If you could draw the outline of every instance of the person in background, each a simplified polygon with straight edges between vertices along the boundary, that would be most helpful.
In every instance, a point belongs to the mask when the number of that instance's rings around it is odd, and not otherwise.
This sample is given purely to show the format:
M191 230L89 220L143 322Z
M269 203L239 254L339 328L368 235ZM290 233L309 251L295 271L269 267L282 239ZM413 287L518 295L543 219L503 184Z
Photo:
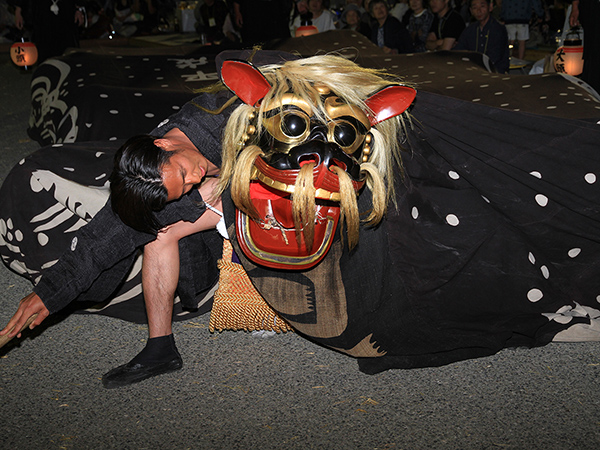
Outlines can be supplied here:
M312 14L311 23L318 29L319 33L336 29L335 23L337 19L337 16L323 6L323 0L308 0L308 12ZM303 21L306 16L297 16L294 21L293 26L293 36L295 36L295 30L301 26Z
M406 13L410 12L409 0L399 0L390 10L390 14L397 19L402 23L404 22L403 18L404 18Z
M290 33L288 24L290 14L292 7L292 0L233 0L233 21L235 26L240 30L244 46L267 42L274 39L284 38L289 37Z
M513 56L517 56L520 59L524 59L526 47L526 41L530 38L529 29L529 24L532 18L533 11L538 16L538 20L541 21L545 15L544 9L540 0L503 0L502 5L501 16L506 26L508 34L509 42L513 47ZM518 48L514 47L515 41L518 41Z
M223 0L205 0L201 5L197 7L195 14L198 20L196 26L197 32L200 34L205 34L208 42L219 42L223 40L225 36L223 30L226 18L229 14L229 10L226 4Z
M386 53L409 53L415 50L407 30L397 19L389 14L389 10L387 4L384 0L374 0L370 2L369 11L376 22L371 33L371 41L381 48Z
M428 50L451 50L465 28L465 23L461 16L454 10L450 8L449 0L430 0L430 9L434 15L434 19L426 42L426 46Z
M361 14L360 9L355 4L350 4L345 6L341 19L344 24L342 29L347 29L359 32L370 39L371 35L371 29L368 24L361 20Z
M410 6L412 13L410 16L408 27L407 27L416 52L423 52L427 51L426 47L426 43L429 31L434 18L433 14L427 7L427 0L410 0Z
M508 38L506 27L491 16L493 8L491 0L471 0L470 10L472 15L476 21L470 24L462 33L458 40L454 50L466 50L479 52L487 55L490 59L499 73L507 73L509 68L509 53Z
M580 77L582 79L592 86L596 91L600 92L600 30L598 27L598 20L600 17L600 2L597 0L573 0L571 13L569 19L570 26L573 27L581 25L584 30L585 43L583 53L584 64L583 71Z
M38 64L49 58L62 55L68 47L79 47L78 26L83 26L85 19L84 14L74 0L38 0L34 1L26 0L12 0L11 4L15 7L15 27L22 31L25 27L31 31L31 40L36 44L38 51Z

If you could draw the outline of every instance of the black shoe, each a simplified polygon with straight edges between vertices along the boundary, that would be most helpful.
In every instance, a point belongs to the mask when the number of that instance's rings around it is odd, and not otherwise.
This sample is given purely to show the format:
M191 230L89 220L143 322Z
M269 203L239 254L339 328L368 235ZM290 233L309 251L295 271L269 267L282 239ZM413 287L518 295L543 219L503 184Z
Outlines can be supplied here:
M121 387L136 383L155 376L175 371L182 368L183 362L181 357L178 355L170 361L164 363L152 364L143 364L131 362L115 368L103 375L102 382L105 388L110 389Z

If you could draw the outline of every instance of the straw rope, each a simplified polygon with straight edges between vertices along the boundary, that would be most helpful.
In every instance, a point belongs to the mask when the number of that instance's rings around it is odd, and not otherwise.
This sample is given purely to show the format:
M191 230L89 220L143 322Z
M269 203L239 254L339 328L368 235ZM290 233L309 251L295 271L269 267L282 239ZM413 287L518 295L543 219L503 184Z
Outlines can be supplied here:
M231 261L232 257L232 247L229 240L224 240L223 251L223 258L217 263L220 271L219 280L219 286L214 296L214 300L210 318L209 328L210 332L228 330L235 330L256 331L263 330L279 332L293 331L292 327L271 308L254 287L242 266Z

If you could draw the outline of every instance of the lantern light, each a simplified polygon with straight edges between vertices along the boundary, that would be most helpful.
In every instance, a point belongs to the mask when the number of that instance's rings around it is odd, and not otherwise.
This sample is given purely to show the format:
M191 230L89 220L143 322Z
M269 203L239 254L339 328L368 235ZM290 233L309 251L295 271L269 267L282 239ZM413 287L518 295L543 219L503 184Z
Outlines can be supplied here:
M578 26L570 30L566 37L563 45L556 50L554 57L554 67L557 72L564 73L574 76L580 75L583 71L583 43L578 31Z
M11 47L10 52L11 58L14 64L18 66L26 68L36 63L38 58L38 52L37 48L34 43L21 41L23 42L15 42Z
M313 35L318 33L318 30L316 26L312 25L305 25L298 27L296 30L295 36L297 37Z

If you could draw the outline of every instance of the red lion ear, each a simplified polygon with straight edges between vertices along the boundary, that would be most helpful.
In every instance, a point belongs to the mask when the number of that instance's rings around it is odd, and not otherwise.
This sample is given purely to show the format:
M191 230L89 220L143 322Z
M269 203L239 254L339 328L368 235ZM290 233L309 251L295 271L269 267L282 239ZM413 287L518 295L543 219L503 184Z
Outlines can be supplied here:
M404 86L393 85L384 88L378 91L365 100L365 103L371 111L369 118L371 127L381 122L401 114L411 105L416 96L416 91L412 88Z
M221 70L221 78L226 87L239 97L245 103L252 106L256 106L265 96L271 88L271 86L265 77L256 67L246 61L229 60L223 63Z

